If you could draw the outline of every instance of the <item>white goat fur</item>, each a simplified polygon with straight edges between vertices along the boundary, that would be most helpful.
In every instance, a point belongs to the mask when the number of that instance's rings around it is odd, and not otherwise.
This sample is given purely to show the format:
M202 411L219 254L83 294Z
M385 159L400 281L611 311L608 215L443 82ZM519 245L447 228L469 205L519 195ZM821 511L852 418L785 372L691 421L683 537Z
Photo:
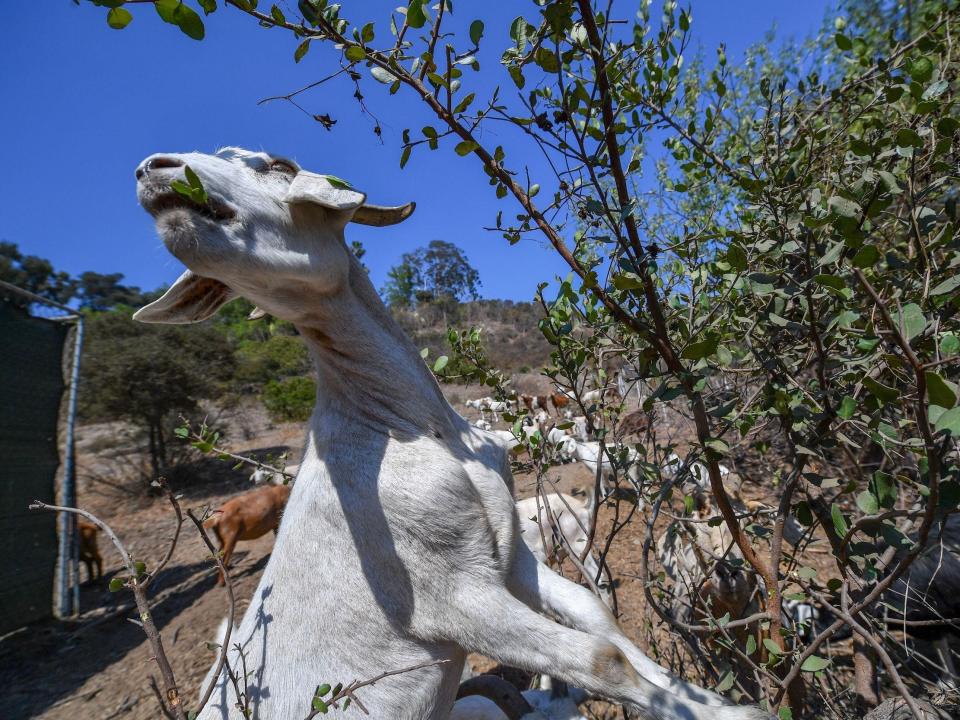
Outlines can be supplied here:
M758 708L727 706L720 696L677 680L628 641L598 598L537 562L520 537L506 452L489 434L472 427L449 406L420 355L384 307L366 273L344 243L344 228L350 220L378 225L400 222L410 210L364 206L365 195L265 154L229 148L214 154L151 155L138 169L138 198L153 216L166 247L189 268L162 298L138 312L136 318L148 322L188 323L204 320L230 299L242 295L269 314L293 323L310 349L318 371L318 394L299 473L271 556L234 639L245 653L251 707L257 720L284 720L305 715L316 683L364 678L430 661L450 661L389 677L360 691L373 720L441 720L449 717L466 652L477 651L503 663L553 676L598 695L639 708L656 720L721 720L770 717ZM184 180L183 164L192 167L211 198L206 209L199 209L169 190L171 180ZM241 718L220 675L215 699L202 712L200 720Z
M268 484L281 485L285 483L286 477L284 473L278 472L265 468L257 468L250 476L250 481L255 485ZM299 470L299 463L292 465L288 465L284 468L284 472L295 477Z
M544 503L542 496L535 496L518 501L516 507L521 537L539 561L545 563L562 558L571 550L579 556L588 541L588 535L592 522L592 509L588 501L567 494L547 493L548 502ZM592 552L586 555L582 563L585 570L595 582L598 577L599 566ZM544 546L544 538L550 544L549 548ZM556 532L562 534L562 538L556 536Z

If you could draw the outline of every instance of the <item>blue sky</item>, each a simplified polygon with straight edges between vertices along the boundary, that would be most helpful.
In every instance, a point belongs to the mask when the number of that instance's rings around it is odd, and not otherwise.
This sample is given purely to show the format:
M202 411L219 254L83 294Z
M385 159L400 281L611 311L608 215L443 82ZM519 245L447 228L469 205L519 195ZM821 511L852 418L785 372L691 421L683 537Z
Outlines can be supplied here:
M301 98L311 112L328 113L339 121L330 133L286 102L257 105L259 98L290 92L337 69L333 53L315 45L298 66L291 59L296 43L289 34L261 28L233 8L222 8L207 20L207 39L197 43L161 21L150 7L131 5L135 20L122 32L107 28L104 9L63 0L44 0L42 13L35 2L7 3L0 28L0 93L4 106L0 121L5 171L0 173L0 239L18 243L24 252L50 258L56 267L70 272L123 272L128 283L151 289L171 282L183 268L162 248L149 218L135 202L134 168L144 156L160 151L210 151L225 145L238 145L293 156L308 169L347 178L377 204L396 204L415 199L419 209L409 221L392 228L349 227L348 239L360 239L367 248L366 262L378 287L401 254L439 238L461 245L481 275L483 297L529 300L539 282L567 273L561 261L538 241L528 240L512 247L497 233L485 231L501 208L509 218L519 209L514 204L497 201L476 159L457 157L450 147L414 153L405 170L399 168L399 139L404 127L418 129L432 120L410 94L388 98L385 87L366 77L362 88L385 133L382 145L373 133L373 121L359 112L350 82L334 81ZM725 41L731 63L775 23L779 37L803 37L816 31L831 3L826 0L693 0L694 37L712 61L714 47ZM482 68L478 78L468 71L466 80L490 91L497 84L511 93L514 87L496 60L505 45L510 20L520 13L533 20L533 3L513 0L491 3L457 0L454 15L457 27L467 27L480 6L487 30L479 58ZM389 35L383 20L398 1L345 2L346 17L377 19L378 39ZM621 14L632 13L635 3L619 3ZM538 158L527 160L536 171Z

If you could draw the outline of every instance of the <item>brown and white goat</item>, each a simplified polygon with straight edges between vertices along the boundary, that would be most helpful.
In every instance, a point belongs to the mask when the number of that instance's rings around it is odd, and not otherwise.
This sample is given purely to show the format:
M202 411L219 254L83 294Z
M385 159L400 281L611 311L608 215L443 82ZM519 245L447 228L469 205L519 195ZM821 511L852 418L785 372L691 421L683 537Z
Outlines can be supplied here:
M213 530L217 537L223 557L223 566L228 567L236 542L256 539L271 531L277 532L283 510L289 497L291 489L289 485L271 485L258 488L231 499L202 524L205 528ZM218 578L218 584L224 585L224 578L222 572Z

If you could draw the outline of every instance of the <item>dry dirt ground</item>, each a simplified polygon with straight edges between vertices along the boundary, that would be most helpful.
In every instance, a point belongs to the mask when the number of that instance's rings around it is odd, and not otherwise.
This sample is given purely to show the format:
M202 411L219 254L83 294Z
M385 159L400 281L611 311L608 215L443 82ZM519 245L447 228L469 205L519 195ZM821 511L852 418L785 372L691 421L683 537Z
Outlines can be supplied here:
M75 622L43 621L0 639L0 718L57 720L141 720L160 716L146 678L155 671L142 630L131 622L132 597L125 591L110 593L106 582L121 568L118 555L101 536L100 545L105 561L105 578L82 589L82 614ZM80 429L80 504L110 523L137 558L153 565L163 554L175 523L170 507L163 498L147 496L130 476L139 459L138 440L129 428L119 425L94 425ZM214 658L206 646L226 612L225 592L216 586L214 570L197 534L186 526L171 562L153 585L153 614L188 705L196 701L199 686ZM615 538L608 561L616 571L621 622L629 636L650 652L677 645L664 636L644 601L638 574L644 526L635 522ZM216 421L229 429L224 441L235 451L260 455L288 450L294 463L300 455L302 426L269 424L260 411L248 407L232 411ZM249 489L248 470L233 470L228 463L203 457L177 478L175 489L182 494L184 508L215 507L234 494ZM246 608L273 545L273 534L239 545L232 568L240 613ZM581 464L556 466L549 475L563 491L588 488L594 479ZM445 390L456 408L473 420L462 401L479 393L475 390L457 388ZM535 480L522 474L515 479L519 498L535 493ZM612 519L610 508L601 514L601 535ZM620 717L595 704L594 717ZM471 657L474 665L487 671L492 664L482 658ZM678 659L662 656L664 662Z

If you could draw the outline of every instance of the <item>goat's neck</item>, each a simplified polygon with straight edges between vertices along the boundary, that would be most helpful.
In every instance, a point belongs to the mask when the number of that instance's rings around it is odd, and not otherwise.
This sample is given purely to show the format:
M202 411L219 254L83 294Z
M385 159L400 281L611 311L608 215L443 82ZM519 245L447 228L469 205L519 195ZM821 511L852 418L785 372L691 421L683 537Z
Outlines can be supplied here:
M318 391L315 418L344 416L375 428L418 434L442 435L454 426L457 416L441 393L436 381L417 350L383 305L362 267L352 257L348 287L331 297L322 297L313 304L312 310L295 324L311 352L318 370Z

